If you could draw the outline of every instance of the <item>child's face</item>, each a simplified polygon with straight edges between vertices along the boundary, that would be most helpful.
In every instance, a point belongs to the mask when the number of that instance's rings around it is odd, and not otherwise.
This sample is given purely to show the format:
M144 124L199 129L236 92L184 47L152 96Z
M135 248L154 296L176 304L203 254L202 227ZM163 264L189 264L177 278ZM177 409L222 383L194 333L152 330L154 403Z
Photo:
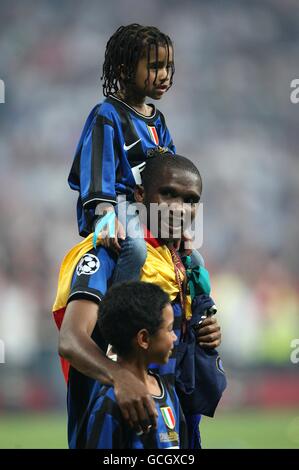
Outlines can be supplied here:
M157 332L150 338L149 355L150 353L151 362L162 364L167 363L171 355L173 349L174 343L177 338L173 330L173 324L174 320L173 309L171 304L167 304L162 311L163 322L161 326Z
M161 99L164 94L170 87L170 80L172 72L173 62L173 50L171 46L169 49L169 55L168 55L166 46L158 46L158 56L156 62L156 51L155 47L151 47L149 61L148 61L147 53L139 60L136 71L134 90L136 93L142 96L147 96L153 99Z

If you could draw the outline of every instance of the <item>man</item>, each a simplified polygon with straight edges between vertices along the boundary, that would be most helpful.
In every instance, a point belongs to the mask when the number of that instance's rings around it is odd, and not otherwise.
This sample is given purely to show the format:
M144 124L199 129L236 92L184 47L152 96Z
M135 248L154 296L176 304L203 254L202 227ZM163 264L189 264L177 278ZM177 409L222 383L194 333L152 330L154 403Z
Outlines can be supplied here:
M111 282L116 260L115 255L100 246L92 250L92 234L67 255L61 268L59 283L65 287L59 289L54 308L55 321L60 328L59 343L59 353L62 358L64 372L68 382L68 426L69 446L73 448L84 447L86 440L86 425L88 417L88 405L98 390L99 384L113 385L116 399L124 417L133 428L146 432L150 426L156 426L156 412L154 402L143 384L132 374L105 356L107 345L103 339L97 325L98 313L100 302ZM157 157L148 162L143 173L143 187L139 187L136 192L136 200L144 203L149 210L149 204L163 202L167 205L174 204L178 210L182 210L182 216L185 220L189 214L193 220L200 199L202 187L201 178L197 169L190 160L179 156L168 157L158 153ZM203 322L198 334L198 340L209 349L219 346L221 338L220 329L215 318L208 318ZM168 238L161 239L161 227L158 227L157 240L161 246L169 247L174 255L177 242L179 238L174 229L174 225L169 224L170 233ZM178 283L171 294L175 296L176 330L180 330L182 319L182 309L180 305L181 289L180 282L177 277ZM177 274L176 264L164 263L162 269L166 269L172 277ZM148 210L147 227L151 228L150 211ZM148 259L143 270L143 276L146 276ZM174 371L172 366L172 376Z

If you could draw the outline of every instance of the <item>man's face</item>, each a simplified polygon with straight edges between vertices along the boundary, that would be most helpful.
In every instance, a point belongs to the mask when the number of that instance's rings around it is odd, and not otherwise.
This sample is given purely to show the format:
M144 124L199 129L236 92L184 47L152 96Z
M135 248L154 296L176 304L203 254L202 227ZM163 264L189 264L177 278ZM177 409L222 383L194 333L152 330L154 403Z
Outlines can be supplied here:
M144 201L147 211L147 226L154 236L162 240L167 241L177 240L181 238L183 233L191 224L196 214L201 194L201 181L199 176L188 170L177 168L171 168L165 167L162 172L159 181L155 181L144 193ZM161 215L157 214L158 207Z

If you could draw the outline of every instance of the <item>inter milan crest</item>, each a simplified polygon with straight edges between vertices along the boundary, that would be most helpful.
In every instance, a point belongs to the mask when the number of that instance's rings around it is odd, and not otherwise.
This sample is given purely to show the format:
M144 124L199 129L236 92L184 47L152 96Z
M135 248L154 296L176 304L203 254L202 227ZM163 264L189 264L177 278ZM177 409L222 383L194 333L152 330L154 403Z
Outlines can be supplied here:
M91 275L98 271L98 270L100 266L100 262L98 258L95 255L91 254L87 254L82 257L77 266L76 273L79 276L83 274L86 275Z

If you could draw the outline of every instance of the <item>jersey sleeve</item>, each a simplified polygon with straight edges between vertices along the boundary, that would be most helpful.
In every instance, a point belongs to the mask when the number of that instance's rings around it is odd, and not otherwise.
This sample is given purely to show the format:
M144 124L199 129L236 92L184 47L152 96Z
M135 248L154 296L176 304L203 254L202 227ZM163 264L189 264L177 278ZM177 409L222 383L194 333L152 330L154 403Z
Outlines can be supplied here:
M96 249L92 249L81 258L77 264L72 279L70 293L68 298L68 302L78 299L85 299L90 300L96 303L99 303L109 287L110 283L116 263L104 247L99 247Z
M176 148L173 142L173 140L169 131L167 127L164 115L161 113L160 113L162 125L162 145L163 147L167 147L171 152L175 154L176 152Z
M128 448L128 437L129 433L128 426L125 427L123 418L120 410L115 400L110 398L111 393L110 392L103 397L100 397L95 404L91 413L90 414L87 426L87 434L86 447L89 449L123 449Z
M115 158L115 135L114 124L112 120L103 115L98 114L92 127L86 135L82 146L80 162L80 191L82 203L85 210L91 207L95 207L100 202L116 203L115 182L116 169Z

